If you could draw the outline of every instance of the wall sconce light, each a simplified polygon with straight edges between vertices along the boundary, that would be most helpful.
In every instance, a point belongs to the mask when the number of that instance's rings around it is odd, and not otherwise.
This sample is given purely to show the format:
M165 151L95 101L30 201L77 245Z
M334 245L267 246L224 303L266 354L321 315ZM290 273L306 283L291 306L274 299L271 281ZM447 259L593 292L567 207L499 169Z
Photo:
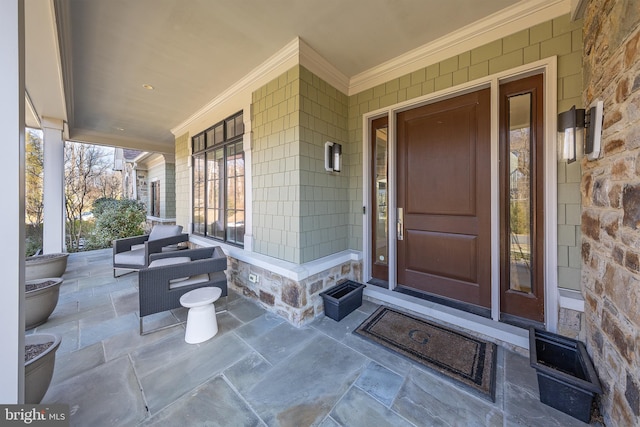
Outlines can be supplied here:
M341 168L341 164L342 148L341 144L336 143L327 141L325 144L325 170L329 172L340 172Z
M588 160L594 160L598 158L600 153L601 139L603 116L603 101L596 101L594 106L587 111L583 109L576 109L574 106L569 110L558 115L558 136L559 158L570 163L576 161L576 159L586 155Z

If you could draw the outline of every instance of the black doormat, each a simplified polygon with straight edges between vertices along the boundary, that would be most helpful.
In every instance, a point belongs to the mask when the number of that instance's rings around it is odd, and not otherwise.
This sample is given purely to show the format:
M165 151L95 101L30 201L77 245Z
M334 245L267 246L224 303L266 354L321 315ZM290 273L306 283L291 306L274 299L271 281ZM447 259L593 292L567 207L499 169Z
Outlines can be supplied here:
M360 325L354 332L372 341L439 372L479 392L493 400L495 399L495 373L497 349L496 345L427 321L408 315L387 307L382 306Z

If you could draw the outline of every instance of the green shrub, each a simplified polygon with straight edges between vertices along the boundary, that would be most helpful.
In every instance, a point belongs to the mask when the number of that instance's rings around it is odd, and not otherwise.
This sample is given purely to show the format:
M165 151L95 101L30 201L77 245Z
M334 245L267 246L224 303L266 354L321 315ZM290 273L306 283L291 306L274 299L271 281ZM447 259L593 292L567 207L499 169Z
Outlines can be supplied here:
M25 256L29 257L33 255L42 248L43 244L42 238L43 238L43 224L31 225L25 225Z
M144 234L144 223L146 219L146 210L144 205L138 201L125 199L121 200L103 198L95 201L93 205L93 211L95 219L95 226L93 237L89 242L90 247L106 247L111 245L112 240Z

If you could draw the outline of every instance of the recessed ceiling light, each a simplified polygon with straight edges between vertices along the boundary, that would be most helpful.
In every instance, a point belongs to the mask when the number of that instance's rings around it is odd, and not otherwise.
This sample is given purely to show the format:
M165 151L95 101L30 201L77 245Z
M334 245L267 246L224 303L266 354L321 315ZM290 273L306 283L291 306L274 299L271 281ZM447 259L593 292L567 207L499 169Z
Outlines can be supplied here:
M152 85L148 84L143 84L142 87L148 90L152 90L155 88Z
M124 131L125 129L120 127L116 127L116 130L120 131Z

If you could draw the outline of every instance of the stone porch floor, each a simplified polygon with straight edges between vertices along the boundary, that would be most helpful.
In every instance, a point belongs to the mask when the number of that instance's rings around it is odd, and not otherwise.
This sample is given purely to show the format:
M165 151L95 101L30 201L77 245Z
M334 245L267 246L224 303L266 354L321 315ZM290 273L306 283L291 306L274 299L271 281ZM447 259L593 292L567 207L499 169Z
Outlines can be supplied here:
M112 278L111 253L110 249L71 255L57 308L47 323L37 328L38 332L54 332L63 336L52 383L42 403L70 404L71 426L191 426L196 425L219 426L432 426L579 426L584 424L539 402L535 372L525 357L499 347L498 355L496 402L490 402L422 367L350 333L378 307L369 300L339 323L321 316L309 326L298 329L239 295L230 295L227 313L218 314L219 332L216 337L202 344L192 345L184 343L184 326L177 326L141 337L138 332L137 274L130 274L116 279ZM145 329L184 320L186 312L180 309L150 316Z

